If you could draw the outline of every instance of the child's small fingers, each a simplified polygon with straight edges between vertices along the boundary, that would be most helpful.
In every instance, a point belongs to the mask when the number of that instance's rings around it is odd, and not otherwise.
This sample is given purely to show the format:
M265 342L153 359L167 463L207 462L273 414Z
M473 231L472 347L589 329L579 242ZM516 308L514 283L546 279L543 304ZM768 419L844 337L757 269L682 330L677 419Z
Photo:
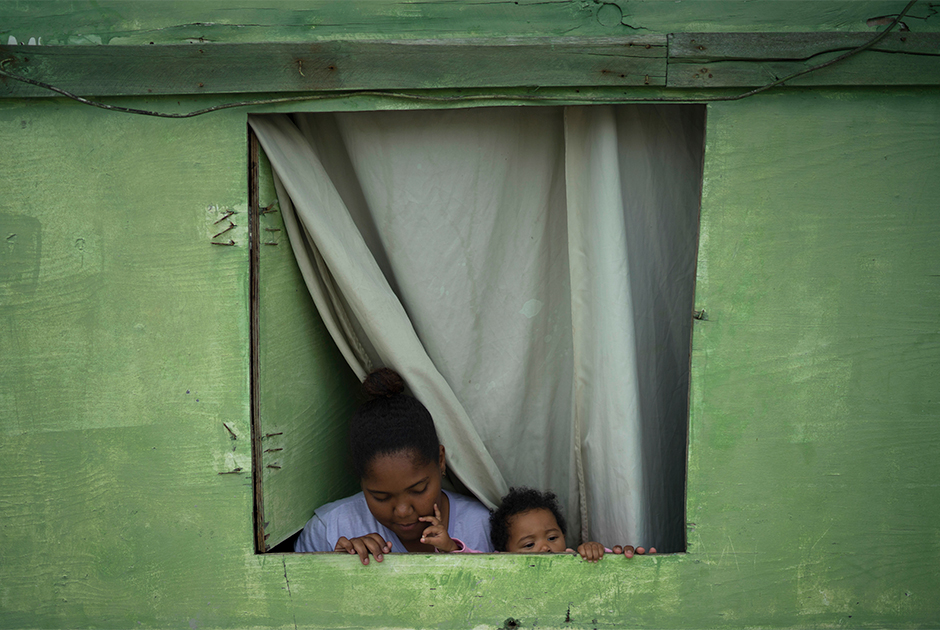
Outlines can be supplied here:
M441 518L441 513L437 504L435 502L434 507L434 509L435 517L440 520Z

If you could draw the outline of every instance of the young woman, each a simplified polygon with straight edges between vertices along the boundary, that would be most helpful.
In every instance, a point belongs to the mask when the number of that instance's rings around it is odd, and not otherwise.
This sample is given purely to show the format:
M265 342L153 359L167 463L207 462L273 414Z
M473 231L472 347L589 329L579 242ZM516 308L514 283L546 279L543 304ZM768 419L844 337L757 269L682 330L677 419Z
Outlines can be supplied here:
M350 441L353 466L361 482L362 492L318 508L295 543L295 552L345 551L350 554L358 554L363 564L368 564L370 554L380 563L387 552L437 552L433 545L421 542L422 533L429 523L420 519L434 516L439 526L451 535L482 551L492 551L489 532L489 511L476 500L442 489L442 478L446 470L444 446L440 444L430 413L418 400L404 393L404 382L397 373L385 367L370 374L362 385L371 398L356 411L350 422Z

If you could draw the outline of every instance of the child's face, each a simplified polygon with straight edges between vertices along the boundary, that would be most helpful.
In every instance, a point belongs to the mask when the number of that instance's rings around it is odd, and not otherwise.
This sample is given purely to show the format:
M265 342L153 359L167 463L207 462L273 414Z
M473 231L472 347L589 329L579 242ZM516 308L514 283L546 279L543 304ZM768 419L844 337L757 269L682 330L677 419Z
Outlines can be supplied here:
M514 553L563 553L566 549L565 539L551 511L543 508L539 508L517 514L511 517L508 524L509 538L506 551Z

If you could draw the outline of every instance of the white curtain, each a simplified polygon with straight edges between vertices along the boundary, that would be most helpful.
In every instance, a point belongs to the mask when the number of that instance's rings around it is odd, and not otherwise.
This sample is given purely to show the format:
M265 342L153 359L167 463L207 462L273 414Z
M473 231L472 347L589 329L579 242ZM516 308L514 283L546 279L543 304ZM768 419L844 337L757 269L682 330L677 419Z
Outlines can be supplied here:
M569 543L582 536L612 545L625 543L670 548L669 530L682 531L681 495L678 516L668 507L673 485L684 491L688 339L701 161L701 111L696 108L665 108L665 113L638 106L567 108L504 108L255 116L249 118L275 173L281 209L296 256L314 301L346 359L361 377L377 364L398 370L434 416L452 471L483 501L493 506L511 484L556 491L569 518ZM662 293L675 308L666 313L657 306ZM667 362L648 354L670 353L679 360ZM683 224L683 230L656 227L671 221ZM645 257L630 256L631 244ZM674 322L648 321L666 316Z

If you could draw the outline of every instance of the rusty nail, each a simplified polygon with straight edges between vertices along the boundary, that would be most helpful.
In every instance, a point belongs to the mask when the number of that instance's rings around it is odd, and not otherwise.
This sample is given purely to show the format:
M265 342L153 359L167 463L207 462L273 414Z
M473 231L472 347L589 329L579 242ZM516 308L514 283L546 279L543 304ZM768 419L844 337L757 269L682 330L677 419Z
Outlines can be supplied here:
M268 467L267 468L277 469L281 469L281 466L277 465L270 464L266 466Z
M237 244L232 240L228 241L230 242L216 242L214 241L210 243L216 245L229 246L233 246Z
M236 440L237 440L237 436L233 431L227 424L223 422L222 425L223 423L224 428L228 431L231 436L231 439Z
M219 219L215 222L213 223L216 224L220 223L235 214L235 210L229 210Z
M216 238L225 233L235 228L236 226L235 224L230 221L229 222L229 226L223 230L213 236L212 238Z

